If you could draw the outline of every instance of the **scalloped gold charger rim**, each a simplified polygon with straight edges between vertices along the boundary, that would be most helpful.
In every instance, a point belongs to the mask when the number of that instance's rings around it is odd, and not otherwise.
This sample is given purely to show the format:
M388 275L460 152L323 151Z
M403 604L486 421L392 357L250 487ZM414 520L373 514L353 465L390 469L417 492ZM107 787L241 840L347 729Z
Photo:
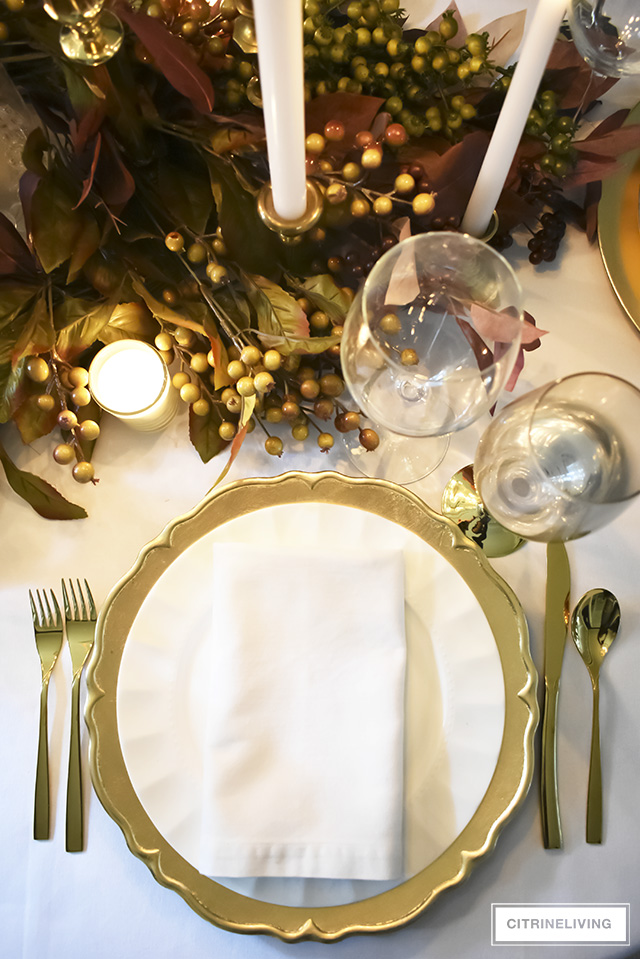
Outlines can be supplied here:
M271 479L245 479L213 491L189 513L172 521L156 539L144 547L132 569L114 587L101 610L97 626L96 641L87 677L88 692L86 716L91 738L90 762L94 788L105 809L121 828L131 851L148 866L157 881L178 893L203 918L231 932L272 934L287 942L308 939L331 942L352 934L393 930L417 918L442 891L461 882L480 858L494 847L500 830L526 795L533 775L533 738L538 719L537 678L529 650L526 620L517 598L480 552L451 522L431 510L414 493L386 481L347 477L336 473L290 473ZM505 683L505 726L501 748L492 780L474 815L447 850L416 875L379 895L347 904L313 907L280 905L248 898L199 873L165 840L144 809L129 778L118 736L117 717L118 671L127 636L143 599L171 562L201 536L229 520L257 509L306 501L343 505L378 514L413 532L447 558L474 593L492 629L500 657Z
M615 295L634 326L640 330L640 234L639 211L640 175L640 149L625 155L622 168L604 182L598 210L598 240L603 263ZM640 122L640 102L630 111L624 125Z

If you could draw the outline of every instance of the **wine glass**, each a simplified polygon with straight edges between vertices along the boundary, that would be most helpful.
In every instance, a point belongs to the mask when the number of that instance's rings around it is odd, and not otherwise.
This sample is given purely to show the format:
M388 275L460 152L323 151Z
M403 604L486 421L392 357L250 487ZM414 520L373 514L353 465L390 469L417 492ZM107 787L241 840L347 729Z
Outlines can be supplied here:
M636 0L572 0L568 12L569 24L574 42L580 54L596 73L604 76L617 77L640 73L640 13Z
M481 499L489 514L503 526L526 539L546 542L576 539L608 523L621 513L640 492L640 446L636 427L640 417L640 391L627 381L607 373L585 372L554 381L509 404L497 415L481 438L474 461L474 477Z
M60 45L65 55L70 59L92 66L96 66L109 60L120 48L123 37L123 27L118 17L108 10L103 10L105 0L44 0L44 9L52 19L62 24L59 37Z
M379 259L356 296L346 318L341 344L341 366L349 390L381 440L376 449L371 449L371 432L345 435L347 449L357 467L368 476L390 478L403 485L420 479L438 466L447 451L450 434L467 426L492 407L513 369L521 344L523 322L521 286L507 261L484 242L465 234L444 231L421 234L401 241Z

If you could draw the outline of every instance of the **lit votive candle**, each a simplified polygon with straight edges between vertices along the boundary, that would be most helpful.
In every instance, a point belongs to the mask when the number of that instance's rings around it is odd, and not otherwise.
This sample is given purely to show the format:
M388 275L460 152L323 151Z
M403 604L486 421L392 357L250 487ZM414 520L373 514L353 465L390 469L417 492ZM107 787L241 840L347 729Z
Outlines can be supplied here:
M116 341L104 347L94 358L89 369L89 389L95 400L103 409L139 431L156 431L165 428L174 416L178 406L178 392L172 385L166 364L158 352L146 342L131 339Z

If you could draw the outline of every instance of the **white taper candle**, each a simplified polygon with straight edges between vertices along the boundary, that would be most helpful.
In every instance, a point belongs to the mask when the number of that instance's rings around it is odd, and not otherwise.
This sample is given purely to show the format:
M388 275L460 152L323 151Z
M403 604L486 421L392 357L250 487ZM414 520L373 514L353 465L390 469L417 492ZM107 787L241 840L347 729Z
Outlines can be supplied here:
M254 0L253 4L258 52L261 93L265 125L273 204L275 210L282 218L294 221L305 213L307 200L306 179L304 92L303 19L302 0Z
M501 193L523 132L549 57L566 9L566 0L539 0L530 26L526 34L520 57L518 62L461 225L462 230L475 236L481 236L486 230Z

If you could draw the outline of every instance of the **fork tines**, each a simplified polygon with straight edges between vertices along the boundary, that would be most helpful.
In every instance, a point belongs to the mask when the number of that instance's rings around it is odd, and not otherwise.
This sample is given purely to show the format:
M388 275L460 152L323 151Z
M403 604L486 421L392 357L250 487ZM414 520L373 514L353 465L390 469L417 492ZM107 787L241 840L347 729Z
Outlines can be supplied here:
M76 579L79 601L71 579L69 579L69 590L71 594L71 604L64 580L62 580L62 591L65 610L65 614L68 619L83 620L95 620L97 616L96 608L90 588L86 579L84 579L84 592L79 579Z
M55 594L52 589L50 591L54 609L53 613L45 589L42 590L44 601L44 605L40 594L40 590L36 589L36 595L38 603L37 609L31 589L29 592L29 596L33 622L36 627L53 629L60 628L62 620L59 605Z

